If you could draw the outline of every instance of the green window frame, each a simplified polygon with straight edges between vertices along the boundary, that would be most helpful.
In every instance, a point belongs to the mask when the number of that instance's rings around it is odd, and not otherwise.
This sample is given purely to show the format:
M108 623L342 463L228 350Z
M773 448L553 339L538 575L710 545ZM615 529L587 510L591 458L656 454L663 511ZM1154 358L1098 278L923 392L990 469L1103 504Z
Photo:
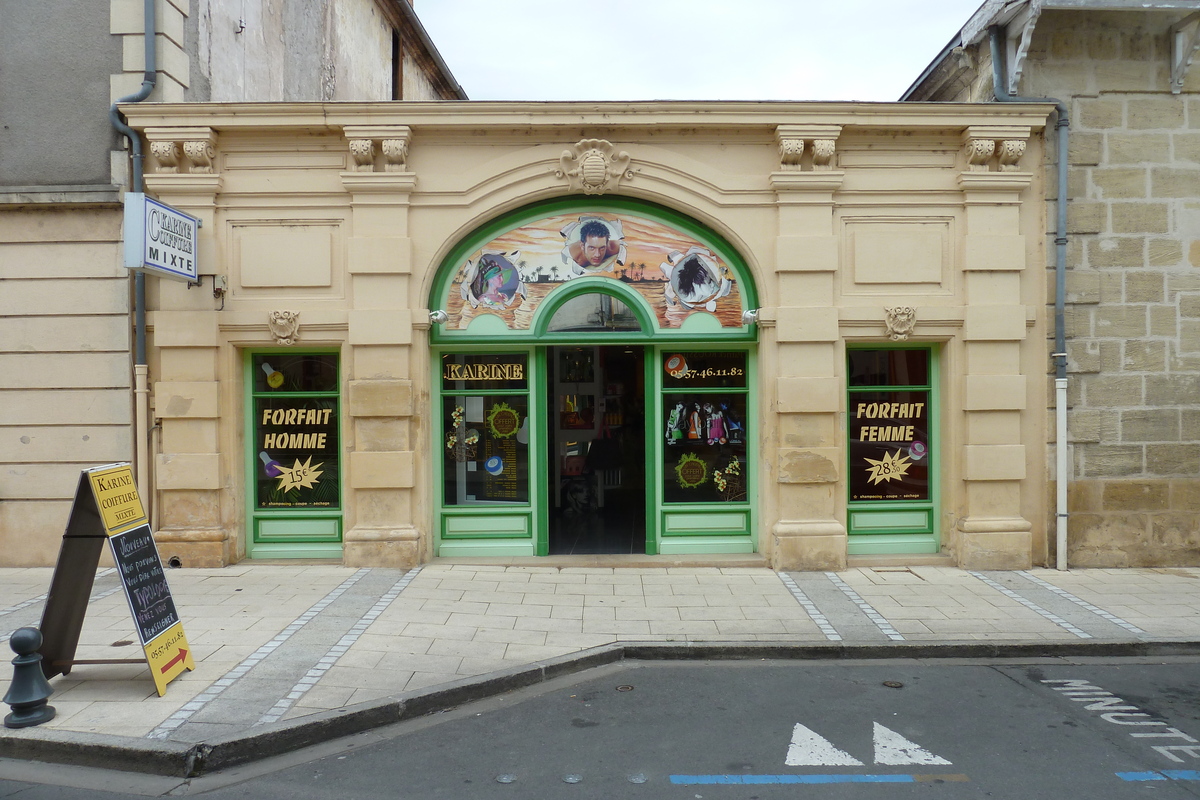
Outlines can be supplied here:
M336 350L246 350L244 357L246 469L247 544L248 556L288 558L340 556L343 532L343 460L340 356Z
M891 346L875 344L847 348L846 481L848 553L852 555L901 553L927 554L940 552L938 521L940 452L939 442L938 351L933 345L908 344Z

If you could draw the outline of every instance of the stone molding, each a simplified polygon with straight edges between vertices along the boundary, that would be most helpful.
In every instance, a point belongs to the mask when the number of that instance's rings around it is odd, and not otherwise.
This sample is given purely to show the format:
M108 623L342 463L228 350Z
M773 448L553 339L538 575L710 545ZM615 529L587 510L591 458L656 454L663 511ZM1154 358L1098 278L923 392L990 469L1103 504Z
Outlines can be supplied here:
M215 173L216 144L217 134L211 127L179 127L175 128L146 128L145 133L155 165L155 174L177 174L210 175Z
M300 312L289 310L273 310L268 313L268 327L277 345L290 346L299 340L299 318Z
M780 172L800 172L804 171L827 172L834 169L833 161L836 150L836 142L842 130L841 125L779 125L776 129L775 134L780 156ZM807 171L804 157L806 153L811 157L807 164Z
M1028 140L1032 132L1030 128L1002 126L968 126L962 136L964 153L967 161L967 172L983 173L990 172L1016 172L1020 170L1019 162L1026 150Z
M906 341L915 329L917 309L911 306L884 307L885 321L888 338L893 341Z
M570 191L581 191L586 195L599 195L618 190L622 179L629 180L635 176L630 166L632 158L626 151L618 151L610 141L598 139L584 139L561 153L555 175L558 179L566 179Z
M370 125L364 126L348 125L343 128L343 133L348 141L354 172L370 173L375 172L408 173L407 157L412 135L411 127L403 125ZM381 154L383 163L376 157Z

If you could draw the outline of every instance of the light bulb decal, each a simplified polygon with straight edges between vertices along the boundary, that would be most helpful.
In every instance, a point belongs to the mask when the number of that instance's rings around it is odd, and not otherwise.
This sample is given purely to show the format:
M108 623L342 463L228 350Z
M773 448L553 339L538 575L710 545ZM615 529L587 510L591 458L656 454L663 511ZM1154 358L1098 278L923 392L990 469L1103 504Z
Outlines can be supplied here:
M267 385L273 389L279 389L283 384L285 379L283 373L276 370L268 363L264 361L261 366L266 376Z
M266 451L260 451L259 458L263 463L266 475L271 478L279 477L283 472L283 468L279 461L274 460Z

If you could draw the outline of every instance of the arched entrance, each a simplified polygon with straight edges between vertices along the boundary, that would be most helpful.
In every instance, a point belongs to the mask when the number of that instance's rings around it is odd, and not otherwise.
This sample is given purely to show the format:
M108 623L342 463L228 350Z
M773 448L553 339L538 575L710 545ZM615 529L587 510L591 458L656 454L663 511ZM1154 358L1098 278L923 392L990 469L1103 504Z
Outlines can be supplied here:
M463 240L443 262L432 292L434 365L435 447L443 452L435 472L436 549L439 555L534 555L600 553L743 553L755 551L755 324L756 292L744 262L723 238L689 218L641 201L572 198L529 206L487 224Z

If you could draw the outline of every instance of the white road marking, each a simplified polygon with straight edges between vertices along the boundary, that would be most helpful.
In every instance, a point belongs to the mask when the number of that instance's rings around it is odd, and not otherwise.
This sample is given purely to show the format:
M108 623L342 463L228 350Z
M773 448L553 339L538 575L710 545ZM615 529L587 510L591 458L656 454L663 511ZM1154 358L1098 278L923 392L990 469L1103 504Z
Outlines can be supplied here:
M794 727L793 733L785 761L786 766L864 766L862 762L836 747L830 742L802 724L797 723Z
M875 764L888 765L951 765L951 762L930 752L899 734L875 722L874 731Z

